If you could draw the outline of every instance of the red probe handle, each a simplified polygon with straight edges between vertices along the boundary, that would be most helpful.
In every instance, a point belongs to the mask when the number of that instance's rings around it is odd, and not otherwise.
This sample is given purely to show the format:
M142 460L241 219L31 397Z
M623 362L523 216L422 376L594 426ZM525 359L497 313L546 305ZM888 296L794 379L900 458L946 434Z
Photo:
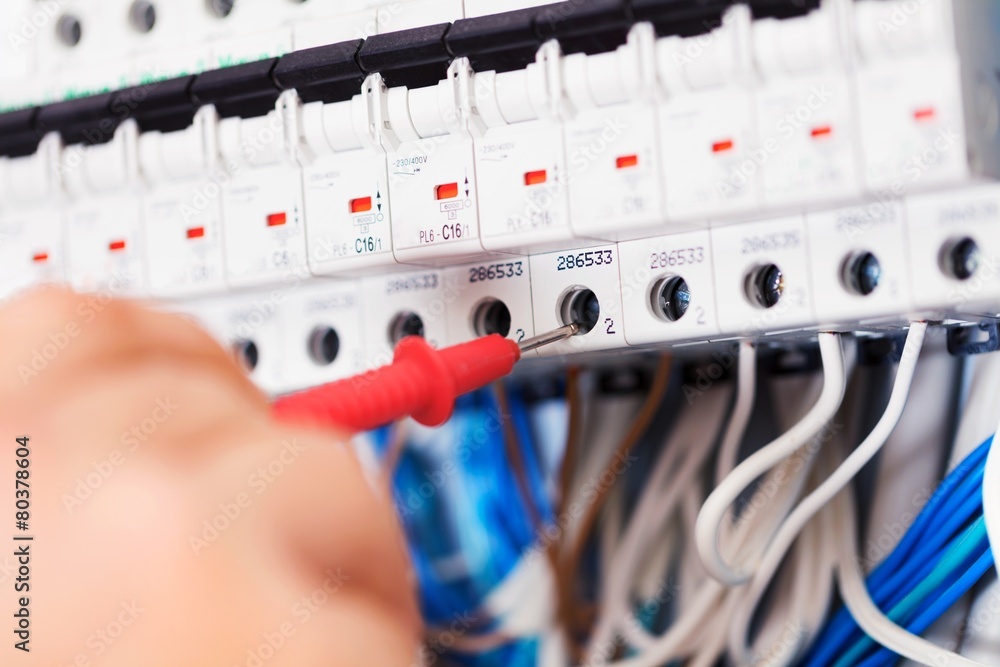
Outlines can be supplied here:
M423 338L412 336L403 339L397 344L393 362L389 365L349 378L280 398L272 406L274 416L283 422L364 431L410 416L426 426L438 426L452 415L455 399L463 394L486 385L510 373L521 354L516 343L497 334L488 336L440 350L434 350Z

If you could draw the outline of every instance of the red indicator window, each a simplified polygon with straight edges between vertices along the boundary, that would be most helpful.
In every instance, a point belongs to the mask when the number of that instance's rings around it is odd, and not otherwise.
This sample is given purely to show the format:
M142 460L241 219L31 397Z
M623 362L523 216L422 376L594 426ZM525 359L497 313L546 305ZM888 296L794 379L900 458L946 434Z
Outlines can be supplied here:
M268 215L266 219L268 228L269 227L281 226L287 223L287 215L283 212L278 213L273 213Z
M126 244L125 240L117 240L109 243L109 250L113 252L121 251L126 248Z
M40 252L35 254L34 254L32 258L33 262L39 263L47 261L49 257L48 253L44 252Z
M536 171L529 171L524 174L524 182L526 186L536 185L545 183L547 180L547 170L538 170Z
M914 117L916 121L920 122L924 122L933 120L936 116L936 112L934 108L927 107L929 108L925 108L917 109L914 113Z
M631 155L621 156L616 159L616 168L621 169L632 168L638 166L638 155Z
M832 135L833 130L831 126L820 126L812 129L811 132L811 136L814 138L820 138L827 137Z
M435 196L437 200L441 200L455 198L458 196L459 192L458 182L444 184L436 186L435 191Z
M350 200L350 210L352 214L362 213L370 211L372 208L372 197L363 197Z
M195 239L204 237L205 233L204 227L194 227L186 230L186 235L187 239Z
M734 146L733 140L724 140L713 143L712 148L712 153L717 153L726 152L732 150Z

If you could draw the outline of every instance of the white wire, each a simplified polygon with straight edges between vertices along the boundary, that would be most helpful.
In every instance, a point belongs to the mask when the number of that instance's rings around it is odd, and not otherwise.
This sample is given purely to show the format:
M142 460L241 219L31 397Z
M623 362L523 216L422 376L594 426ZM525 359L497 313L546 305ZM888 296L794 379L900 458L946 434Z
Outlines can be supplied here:
M727 563L720 552L718 541L719 529L731 505L756 479L798 450L834 416L842 400L845 387L845 375L844 358L839 334L822 332L819 336L820 349L824 372L824 387L817 402L802 420L778 438L753 454L731 472L710 495L703 506L696 527L695 536L700 555L709 574L721 582L731 585L740 585L748 580L752 572L736 569Z
M838 533L841 537L838 552L838 577L841 596L854 619L865 633L878 643L894 652L915 662L932 667L991 667L983 663L977 662L941 648L897 625L880 610L869 595L857 555L856 522L854 503L849 490L838 494L834 501L838 520Z
M749 607L756 606L792 544L811 518L836 496L879 451L895 427L904 410L927 327L926 322L912 323L908 333L890 397L883 415L869 434L836 470L813 491L803 499L782 524L758 563L753 567L754 573L747 590L746 600ZM738 651L741 646L745 647L745 635L742 639L731 633L730 642L730 652ZM740 629L738 624L733 624L732 633Z
M731 416L720 445L716 461L715 478L717 484L735 468L740 446L752 412L756 396L756 346L752 341L746 340L740 343L738 357L737 393Z
M729 400L729 385L717 382L701 396L696 404L682 414L681 419L666 443L617 550L607 567L608 575L601 597L602 603L600 616L588 647L588 661L592 662L613 640L617 627L626 617L628 610L628 599L635 570L648 542L662 537L658 530L669 518L711 450L705 442L704 427L706 422L711 423L717 414L724 410ZM622 629L636 633L631 639L646 647L653 643L654 637L641 634L636 625L628 624Z
M807 645L820 627L829 607L836 569L833 521L832 513L825 507L816 521L808 523L788 558L778 564L794 575L790 599L776 595L763 628L759 631L752 650L746 643L750 626L761 599L778 570L777 566L770 572L758 571L748 586L740 588L740 598L729 624L728 651L734 664L749 664L752 656L769 655L768 666L775 667L790 664L797 658L802 648ZM815 472L815 478L824 478L835 468L839 458L834 452L835 447L828 447L823 450L819 466ZM791 643L782 646L780 651L775 650L778 635L784 639L791 627L794 636Z

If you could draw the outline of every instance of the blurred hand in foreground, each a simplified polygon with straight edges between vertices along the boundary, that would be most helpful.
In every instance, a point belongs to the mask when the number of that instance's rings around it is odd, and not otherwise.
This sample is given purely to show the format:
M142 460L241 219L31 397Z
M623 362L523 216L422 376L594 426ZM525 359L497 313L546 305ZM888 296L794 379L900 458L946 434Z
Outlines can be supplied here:
M0 310L0 560L1 663L5 665L164 667L303 667L341 665L415 665L421 626L402 540L387 492L368 480L343 436L289 428L271 421L267 399L249 381L228 354L205 333L182 317L151 311L133 303L47 288L19 298ZM28 493L16 498L18 436L29 436ZM31 496L27 530L16 528L15 501ZM19 624L28 625L30 653L17 649ZM14 536L33 536L33 541L13 541ZM25 560L31 574L18 575Z

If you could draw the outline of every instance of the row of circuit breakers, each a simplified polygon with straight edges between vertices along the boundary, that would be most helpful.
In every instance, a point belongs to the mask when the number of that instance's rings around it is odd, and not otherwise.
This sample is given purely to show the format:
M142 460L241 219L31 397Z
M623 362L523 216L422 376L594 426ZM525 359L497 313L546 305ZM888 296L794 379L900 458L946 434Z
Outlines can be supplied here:
M629 0L570 0L550 5L398 31L0 115L0 292L7 295L39 282L64 282L99 294L150 297L192 315L239 349L263 387L279 392L339 377L387 360L398 337L418 332L440 346L496 331L519 339L576 320L585 331L543 354L710 341L828 328L863 330L903 325L912 318L974 322L1000 313L1000 184L1000 103L1000 4L992 0Z

